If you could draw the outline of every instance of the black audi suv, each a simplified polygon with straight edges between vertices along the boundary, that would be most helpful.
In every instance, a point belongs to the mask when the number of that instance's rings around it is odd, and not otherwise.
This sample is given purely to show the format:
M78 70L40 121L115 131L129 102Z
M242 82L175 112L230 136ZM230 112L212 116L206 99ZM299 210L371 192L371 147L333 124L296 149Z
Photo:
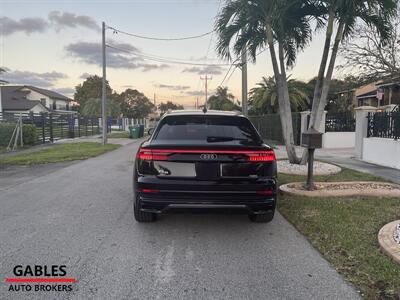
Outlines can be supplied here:
M134 217L139 222L151 222L156 220L158 214L169 212L212 212L241 213L248 214L250 220L257 222L268 222L273 219L277 196L277 171L275 154L271 147L263 143L262 139L248 118L238 113L217 111L176 111L167 114L160 120L150 138L141 145L136 155L136 161L134 169Z

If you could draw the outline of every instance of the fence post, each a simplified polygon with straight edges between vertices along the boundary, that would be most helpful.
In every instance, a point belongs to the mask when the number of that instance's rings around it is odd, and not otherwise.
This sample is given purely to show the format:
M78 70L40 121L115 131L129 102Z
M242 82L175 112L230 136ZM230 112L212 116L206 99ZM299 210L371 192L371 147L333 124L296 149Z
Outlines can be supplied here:
M42 123L42 143L45 144L45 114L43 113L41 113L42 121L41 119Z
M53 122L52 113L50 113L49 116L49 128L50 136L50 140L53 144L54 139L53 136Z
M372 112L376 112L377 108L370 106L363 106L355 108L356 123L355 136L355 157L358 159L362 159L363 147L363 140L367 137L368 129L368 118L367 120L368 113Z
M79 115L77 119L78 121L78 137L81 137L80 130L81 121L81 117Z

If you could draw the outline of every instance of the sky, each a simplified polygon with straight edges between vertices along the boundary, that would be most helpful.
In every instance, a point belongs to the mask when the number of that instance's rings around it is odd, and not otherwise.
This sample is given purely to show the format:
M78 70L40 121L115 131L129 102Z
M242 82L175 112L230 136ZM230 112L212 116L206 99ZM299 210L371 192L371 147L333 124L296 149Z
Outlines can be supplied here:
M101 75L101 25L103 21L109 26L131 34L162 38L175 38L199 35L210 32L213 28L220 4L220 0L148 0L134 1L48 0L34 1L0 0L0 66L7 68L7 73L1 77L12 83L29 84L58 91L68 96L72 96L76 85L80 84L90 75ZM212 78L208 83L209 96L221 84L229 68L229 62L219 59L215 51L216 36L212 34L196 39L177 41L159 41L142 39L115 32L109 28L106 32L107 44L123 50L107 48L107 79L114 90L121 92L128 88L138 89L151 99L155 98L157 103L171 101L191 108L198 97L201 104L204 99L204 82L199 78L207 73ZM323 33L317 33L312 42L303 53L299 54L295 67L288 72L293 79L308 80L317 74L322 49ZM256 64L248 63L248 88L252 89L263 76L272 76L273 73L267 50L257 57ZM228 75L223 85L228 87L237 99L241 99L241 71L237 67L232 76ZM155 56L170 60L200 64L217 64L217 66L204 66L179 64L149 60Z

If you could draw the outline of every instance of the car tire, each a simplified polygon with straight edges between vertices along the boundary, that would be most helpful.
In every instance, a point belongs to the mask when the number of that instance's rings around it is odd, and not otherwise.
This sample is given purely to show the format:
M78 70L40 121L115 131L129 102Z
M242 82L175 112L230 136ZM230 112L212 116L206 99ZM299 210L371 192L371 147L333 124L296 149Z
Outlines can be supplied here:
M139 201L137 196L135 194L134 205L134 216L136 221L140 223L147 223L156 221L157 216L156 215L156 214L148 212L144 212L139 209L138 201Z
M250 214L248 215L249 219L253 222L260 223L267 223L273 220L274 214L273 212L267 212L269 213L255 214Z

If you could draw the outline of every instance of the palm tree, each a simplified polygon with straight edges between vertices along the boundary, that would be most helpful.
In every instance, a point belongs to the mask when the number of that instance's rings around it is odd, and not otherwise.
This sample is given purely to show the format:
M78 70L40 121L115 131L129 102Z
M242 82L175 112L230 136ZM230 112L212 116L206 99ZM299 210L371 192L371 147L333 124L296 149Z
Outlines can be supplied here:
M343 41L352 38L355 26L359 21L364 22L367 26L375 29L378 35L380 35L383 44L389 38L391 31L391 17L396 14L397 0L324 0L319 4L325 9L327 22L326 25L326 33L325 44L315 87L310 122L310 127L319 128L325 106L327 105L327 99L338 52L340 44ZM334 34L334 27L335 23L337 26L335 38L332 46L332 38Z
M277 98L278 99L276 82L274 77L263 77L262 82L258 83L256 87L250 90L249 104L251 105L251 111L258 115L269 113L276 113L279 111ZM288 80L288 85L289 97L292 111L296 111L303 110L307 108L310 100L306 89L307 84L303 82L293 79Z
M319 2L319 6L324 8L319 11L325 10L326 28L325 44L315 87L309 126L318 130L321 124L323 113L327 104L328 95L331 81L336 62L337 55L341 42L351 39L354 34L355 25L360 21L364 22L367 27L374 28L381 39L382 44L390 37L391 31L391 18L396 14L397 0L324 0ZM308 151L303 151L302 163L305 163ZM337 29L333 43L332 40L335 24Z
M296 0L229 0L216 20L215 28L218 35L217 46L217 51L221 57L232 60L232 52L238 58L243 51L247 51L251 60L256 61L257 52L268 47L276 81L277 96L284 140L289 160L294 163L300 162L295 153L292 119L286 69L292 67L296 60L297 54L311 41L312 31L309 20L316 17L319 23L320 7L314 5L314 1ZM230 46L233 42L233 52ZM275 48L277 45L278 55Z
M216 91L215 95L210 96L207 101L208 107L209 109L216 110L233 111L235 110L240 111L241 109L236 103L235 105L235 100L233 94L229 93L227 87L218 87Z

